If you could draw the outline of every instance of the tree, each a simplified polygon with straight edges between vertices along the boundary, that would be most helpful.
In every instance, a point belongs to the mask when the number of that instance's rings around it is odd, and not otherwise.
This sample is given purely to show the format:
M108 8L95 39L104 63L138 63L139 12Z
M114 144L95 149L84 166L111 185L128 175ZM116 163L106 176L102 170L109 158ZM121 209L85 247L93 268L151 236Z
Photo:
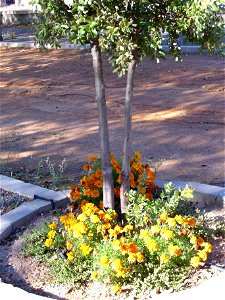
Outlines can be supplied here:
M145 56L156 61L165 56L162 46L162 41L166 33L169 43L169 51L176 60L181 59L181 49L178 44L179 37L183 36L191 42L200 45L202 50L206 49L209 53L222 52L223 23L222 17L219 13L225 4L225 0L157 0L153 1L145 0L74 0L68 5L59 0L34 0L40 5L43 17L37 33L37 38L42 46L48 43L58 47L60 38L67 35L71 42L85 44L89 41L91 45L96 88L96 97L98 105L101 142L101 153L103 177L103 199L105 207L114 208L113 200L112 173L109 156L109 143L104 84L101 57L101 49L108 54L110 62L119 76L127 73L127 82L125 100L125 117L122 174L122 181L120 194L121 202L121 212L125 214L126 200L126 194L130 188L130 159L131 145L130 136L132 120L132 112L131 112L133 93L134 77L136 66Z

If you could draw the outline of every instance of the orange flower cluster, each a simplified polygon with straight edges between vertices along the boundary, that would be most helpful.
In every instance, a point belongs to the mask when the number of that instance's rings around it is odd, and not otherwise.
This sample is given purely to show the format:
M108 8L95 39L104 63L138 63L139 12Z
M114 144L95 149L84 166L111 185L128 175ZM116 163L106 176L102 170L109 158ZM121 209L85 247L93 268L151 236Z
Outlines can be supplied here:
M102 197L102 188L103 184L102 173L100 167L100 160L95 156L89 157L89 163L83 166L83 170L87 171L87 175L83 176L80 181L79 185L71 188L70 196L71 200L81 201L85 198L97 204ZM130 161L130 167L131 171L130 178L130 186L133 190L139 188L140 192L145 195L149 199L153 199L153 195L155 188L154 182L155 180L155 175L153 171L148 164L144 164L140 161L141 157L140 152L135 152L134 156ZM115 199L119 199L120 195L120 187L122 180L121 170L121 166L113 154L110 154L113 171L114 191Z

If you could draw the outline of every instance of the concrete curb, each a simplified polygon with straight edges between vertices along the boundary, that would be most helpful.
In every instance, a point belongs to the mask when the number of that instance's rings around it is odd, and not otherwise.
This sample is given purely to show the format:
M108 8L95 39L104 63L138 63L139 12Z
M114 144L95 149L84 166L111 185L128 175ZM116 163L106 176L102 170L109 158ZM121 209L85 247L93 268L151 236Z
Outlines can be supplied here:
M69 203L68 191L63 192L59 191L59 192L54 191L35 185L23 182L23 181L8 177L0 174L0 187L7 191L13 192L31 199L31 201L26 202L22 204L18 207L0 217L0 242L7 238L7 237L17 229L24 225L39 214L53 209L62 207Z
M38 49L39 47L37 44L36 46L34 42L15 42L17 41L11 42L12 41L6 42L8 41L4 42L0 42L0 47L20 48L24 48L33 49L31 48ZM73 49L77 50L86 49L90 49L90 45L88 44L84 46L82 45L78 45L72 44L68 42L64 42L59 45L61 45L61 49ZM181 46L182 51L183 55L185 52L186 54L199 53L199 51L200 47L198 46L186 45L188 46ZM162 48L165 52L168 52L169 50L169 46L163 45ZM48 49L54 49L49 46Z

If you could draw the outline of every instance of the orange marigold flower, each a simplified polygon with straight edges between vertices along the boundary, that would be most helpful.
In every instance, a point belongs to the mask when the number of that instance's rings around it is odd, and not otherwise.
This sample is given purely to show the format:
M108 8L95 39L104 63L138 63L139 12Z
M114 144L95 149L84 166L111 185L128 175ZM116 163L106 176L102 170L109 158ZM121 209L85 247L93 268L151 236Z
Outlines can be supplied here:
M202 237L198 237L197 240L197 242L198 246L202 246L203 242L204 244L204 239Z
M121 188L117 187L115 188L114 189L114 196L119 198L120 196L120 189Z
M196 224L196 220L193 218L188 218L187 221L189 226L194 227Z
M102 180L98 180L96 181L95 181L94 185L99 188L102 188L103 184Z
M119 175L117 181L120 185L122 182L122 175Z
M83 166L83 170L87 170L87 171L91 169L92 169L92 165L90 164L86 164Z
M137 182L136 184L135 180L131 180L130 183L130 187L133 188L133 189L137 187Z
M91 190L89 189L85 189L87 190L84 190L83 194L88 197L91 197Z
M88 160L92 162L96 162L97 160L97 156L93 155L89 156Z
M100 201L99 206L102 210L103 207L103 201Z
M179 256L181 254L181 250L180 250L179 246L171 244L170 244L168 248L168 250L171 256Z
M91 190L91 197L94 198L98 198L100 195L99 191L97 190Z
M199 256L195 256L191 258L190 262L191 266L195 267L193 268L197 268L201 265L201 261Z

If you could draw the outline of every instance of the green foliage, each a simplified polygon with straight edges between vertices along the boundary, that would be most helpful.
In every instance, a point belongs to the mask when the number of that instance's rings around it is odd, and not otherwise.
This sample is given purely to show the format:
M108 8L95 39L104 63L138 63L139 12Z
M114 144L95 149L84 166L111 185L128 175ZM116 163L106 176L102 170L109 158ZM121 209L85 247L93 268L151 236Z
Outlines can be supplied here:
M165 1L150 1L134 0L130 1L92 0L74 0L71 5L66 5L62 0L33 0L41 9L42 19L37 32L37 42L43 47L48 44L56 47L60 47L60 39L68 36L71 42L84 44L91 43L98 39L103 50L109 54L109 59L113 66L115 71L120 75L124 74L127 69L129 62L134 58L138 63L146 56L152 59L158 59L166 54L162 48L162 40L165 34L168 34L170 52L175 59L180 59L181 51L177 41L181 35L187 39L192 43L197 43L204 49L211 53L218 51L223 51L223 47L222 43L224 24L223 19L220 13L224 8L224 1L211 0L197 1L179 1L175 0Z
M197 215L193 203L187 200L187 198L193 198L193 188L186 186L182 189L176 190L172 182L168 182L170 183L165 184L163 189L160 194L159 198L153 201L148 199L137 191L131 189L127 196L127 201L126 216L128 223L140 228L141 227L146 226L146 222L143 224L143 217L147 217L150 222L154 222L157 217L163 212L167 212L169 215L173 216L178 214L187 215Z

